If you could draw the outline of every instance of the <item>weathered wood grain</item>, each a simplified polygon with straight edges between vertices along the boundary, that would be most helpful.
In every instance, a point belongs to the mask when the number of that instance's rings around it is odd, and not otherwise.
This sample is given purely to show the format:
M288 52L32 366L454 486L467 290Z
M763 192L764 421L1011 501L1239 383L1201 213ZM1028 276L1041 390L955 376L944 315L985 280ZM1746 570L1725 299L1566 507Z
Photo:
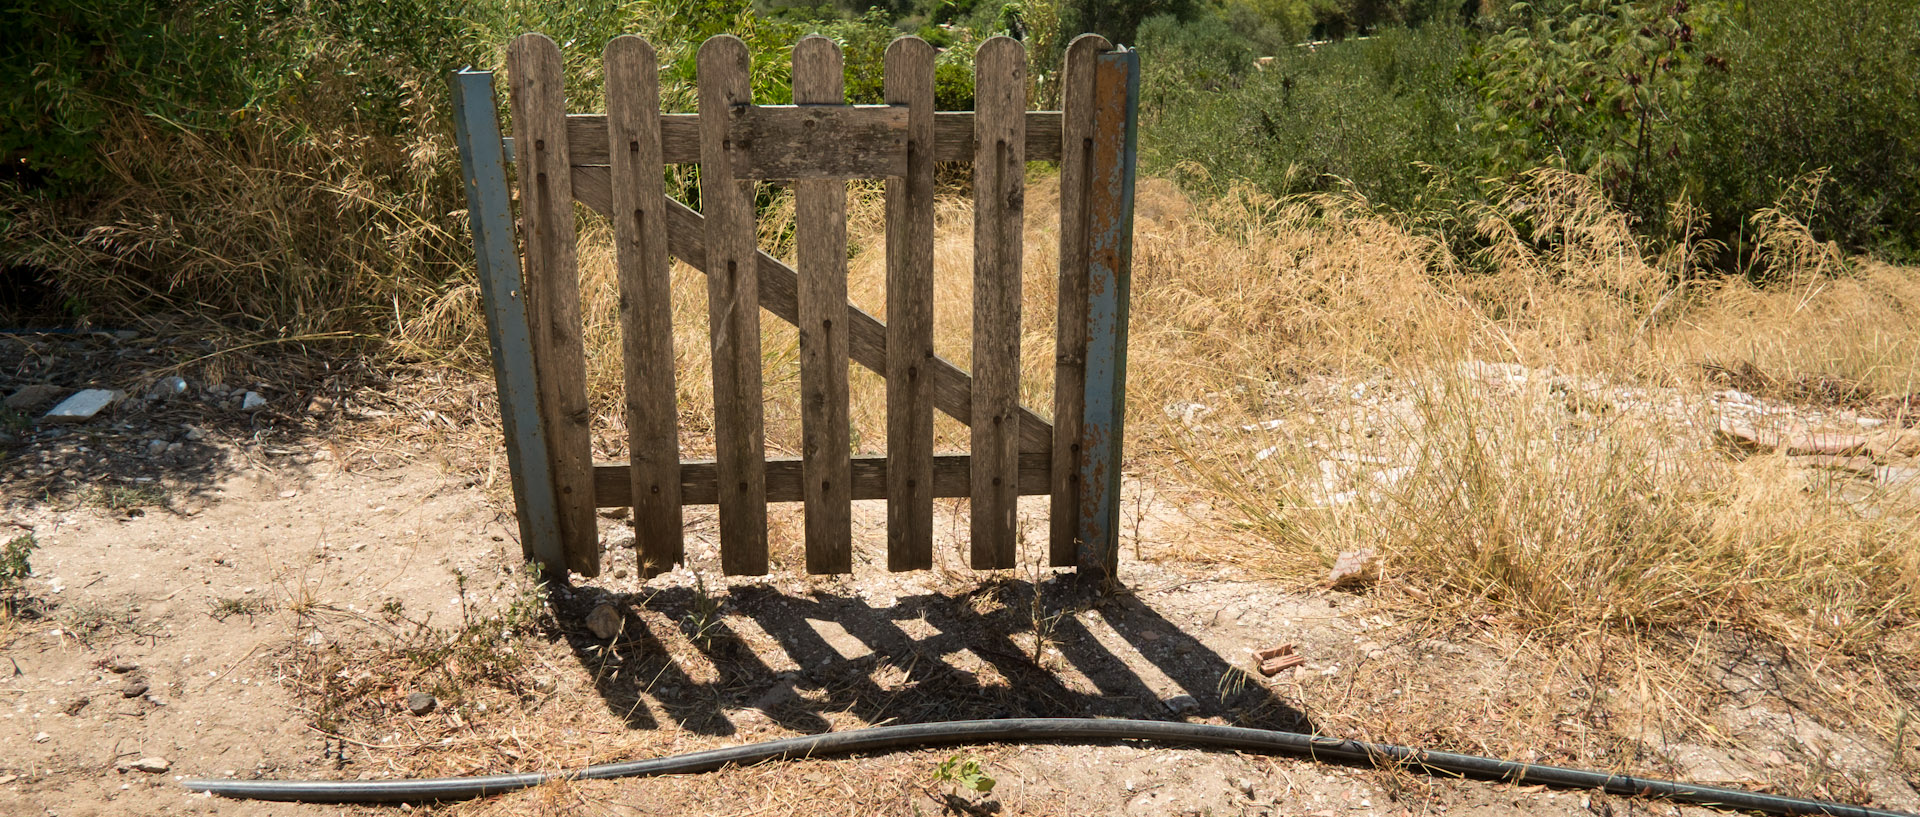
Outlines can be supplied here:
M883 91L887 103L909 108L906 175L886 182L887 333L888 509L888 567L894 571L925 569L932 566L932 380L929 364L935 357L933 342L933 115L934 111L933 48L915 36L896 39L885 52Z
M665 231L663 169L660 150L656 54L650 44L633 35L612 39L604 50L610 147L614 229L617 255L627 425L629 432L632 519L642 578L671 569L685 558L680 489L670 270Z
M666 202L669 250L675 257L704 274L707 263L703 216L670 197ZM761 305L777 317L797 325L797 274L792 268L761 251L757 255ZM947 360L936 357L928 365L932 376L935 407L966 426L971 424L971 376ZM850 359L883 376L886 371L887 346L885 326L870 314L849 304L848 308ZM605 216L612 212L607 167L574 167L576 200ZM1027 453L1050 450L1053 437L1052 424L1023 406L1020 426L1021 450Z
M1074 38L1067 50L1063 64L1059 272L1052 452L1049 557L1053 566L1071 566L1077 563L1081 488L1079 476L1086 381L1086 333L1090 239L1088 225L1095 118L1095 79L1097 55L1112 48L1106 38L1090 34Z
M1024 134L1027 77L1024 46L1009 36L988 38L975 52L974 254L973 423L970 428L972 460L970 521L972 566L976 569L1003 569L1015 567L1018 497L1019 395L1025 155Z
M935 160L941 162L971 162L975 153L973 111L944 111L935 113ZM572 114L567 120L574 166L604 166L608 164L605 116L600 114ZM699 161L698 118L696 114L673 113L661 115L663 160L668 163L693 163ZM1026 116L1026 134L1025 149L1028 161L1058 161L1061 154L1061 111L1027 111ZM778 106L761 106L761 110L774 109Z
M905 174L907 111L893 106L846 106L842 95L832 103L803 103L797 106L757 106L735 109L731 138L736 151L733 171L737 178L770 179L878 179ZM799 75L794 78L796 103L801 101ZM799 58L796 44L796 71Z
M838 178L808 178L796 182L796 257L800 279L798 296L806 564L809 573L846 573L852 570L848 320L846 234L846 183ZM793 53L793 92L796 103L837 104L844 100L843 62L837 45L823 36L809 36L796 43ZM900 121L899 136L904 140L905 122Z
M729 575L759 575L767 572L762 359L752 182L737 180L732 173L733 158L728 133L734 106L751 104L749 53L743 41L730 35L718 35L704 42L696 55L701 137L700 190L705 219L710 331L714 383L716 463L721 485L719 518L722 570Z
M776 458L766 462L768 502L803 502L804 464L800 459ZM850 470L851 497L856 500L887 499L887 457L875 455L852 458ZM680 487L685 505L711 505L717 502L718 480L713 461L683 461L680 465ZM938 498L965 497L970 491L970 457L966 455L935 455L931 495ZM594 473L599 507L622 507L628 502L629 466L618 461L597 464ZM1019 489L1020 495L1041 495L1047 493L1050 483L1050 458L1045 452L1020 454Z
M517 167L521 184L526 287L541 418L547 444L559 526L566 566L587 577L599 575L599 547L591 491L592 467L582 322L580 317L571 166L566 129L562 60L557 44L541 34L528 34L514 39L507 50L512 110L519 149Z

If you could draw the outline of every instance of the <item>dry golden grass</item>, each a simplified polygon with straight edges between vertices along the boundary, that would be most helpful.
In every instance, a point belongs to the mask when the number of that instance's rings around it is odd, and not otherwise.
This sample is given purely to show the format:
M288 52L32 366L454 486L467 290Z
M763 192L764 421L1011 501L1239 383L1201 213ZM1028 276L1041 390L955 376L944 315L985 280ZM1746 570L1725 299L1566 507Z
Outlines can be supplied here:
M1840 384L1853 407L1909 395L1920 372L1920 346L1905 328L1920 290L1920 272L1855 258L1840 264L1802 238L1752 282L1699 280L1695 265L1719 248L1681 245L1656 256L1576 177L1541 173L1484 213L1478 229L1493 241L1482 257L1467 259L1349 201L1331 198L1276 201L1245 192L1197 206L1160 182L1143 185L1137 235L1129 433L1134 472L1185 481L1227 509L1219 549L1185 557L1234 560L1303 587L1321 581L1338 552L1373 549L1387 564L1375 601L1447 632L1462 625L1502 656L1501 673L1546 695L1473 695L1380 669L1367 690L1302 688L1302 700L1340 700L1312 714L1337 732L1521 753L1534 750L1632 769L1635 747L1703 737L1729 638L1791 666L1781 697L1898 745L1893 725L1915 708L1908 668L1920 659L1920 557L1915 494L1728 448L1714 438L1716 373L1744 372L1743 387L1774 385L1769 399L1832 394L1805 384ZM1572 738L1549 701L1554 691L1605 689L1637 699L1603 729ZM1845 796L1848 780L1809 781L1804 789Z
M1666 773L1649 748L1685 741L1728 746L1700 716L1726 700L1715 675L1731 653L1774 655L1776 695L1833 726L1850 725L1895 746L1920 662L1920 557L1914 497L1774 456L1744 456L1717 442L1711 395L1728 375L1767 398L1841 393L1854 408L1914 393L1920 346L1903 328L1920 303L1920 274L1863 259L1832 259L1787 235L1758 284L1699 275L1718 247L1681 244L1655 254L1577 178L1542 173L1479 216L1490 249L1471 259L1347 198L1273 200L1247 191L1197 203L1161 179L1141 183L1136 233L1127 471L1217 509L1212 547L1157 551L1195 561L1230 560L1290 585L1314 586L1338 552L1373 548L1388 566L1372 602L1414 624L1399 637L1411 650L1428 638L1471 645L1464 657L1409 656L1371 665L1364 684L1298 679L1290 693L1324 730L1343 735ZM396 632L367 656L306 655L294 674L318 682L354 662L392 662L379 690L316 691L350 739L378 742L349 724L391 722L393 678L462 687L499 713L456 733L407 735L401 745L436 744L394 768L416 773L563 767L594 759L705 748L710 740L636 732L607 744L605 716L532 714L546 696L528 693L540 663L564 659L531 635L508 640L536 663L496 678L456 676L476 662L433 663L440 650L463 649L462 634ZM582 215L582 293L598 457L625 453L611 232L596 216ZM1030 179L1022 385L1028 406L1050 413L1057 193L1051 176ZM673 272L683 451L710 454L712 413L704 276L681 264ZM938 204L936 347L965 369L971 332L970 204L956 195ZM799 448L797 335L770 315L763 322L769 452L791 457ZM883 228L878 190L857 187L850 203L852 301L884 320ZM884 451L884 382L856 365L852 377L854 445L866 454ZM453 343L477 317L470 292L411 322L421 343ZM773 513L775 565L798 564L799 509ZM791 203L778 197L762 224L763 247L790 253ZM1814 776L1781 783L1792 791L1858 799L1855 780ZM1414 665L1485 679L1470 685L1431 683ZM965 429L941 417L938 446L963 450ZM1587 709L1562 711L1572 692L1595 696ZM582 739L565 729L598 730L590 759Z

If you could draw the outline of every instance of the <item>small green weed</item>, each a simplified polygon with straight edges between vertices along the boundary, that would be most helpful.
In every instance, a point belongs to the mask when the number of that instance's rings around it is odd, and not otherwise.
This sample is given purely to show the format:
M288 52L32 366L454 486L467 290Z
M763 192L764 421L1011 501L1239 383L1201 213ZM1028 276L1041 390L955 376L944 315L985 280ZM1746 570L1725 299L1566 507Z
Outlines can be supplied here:
M953 785L956 791L962 788L984 795L991 793L997 781L984 772L978 759L969 755L955 754L939 764L934 773L934 780Z
M682 619L683 628L689 639L703 646L711 642L717 633L715 631L721 623L721 601L709 592L705 586L703 577L696 570L694 577L692 608Z
M0 607L8 618L16 616L23 594L22 585L25 578L31 575L30 555L38 547L34 534L28 533L12 538L0 551Z

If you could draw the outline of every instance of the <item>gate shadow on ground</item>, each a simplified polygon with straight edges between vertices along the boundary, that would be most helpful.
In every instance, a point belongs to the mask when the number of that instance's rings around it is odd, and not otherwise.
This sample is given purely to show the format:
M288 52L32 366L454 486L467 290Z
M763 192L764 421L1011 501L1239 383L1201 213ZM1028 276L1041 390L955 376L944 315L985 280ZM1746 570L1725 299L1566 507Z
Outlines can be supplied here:
M1090 595L1065 575L1041 583L995 579L965 593L904 596L881 606L854 594L818 592L798 597L763 587L736 587L717 597L689 587L622 595L591 587L558 588L551 598L566 640L610 710L635 729L678 728L705 735L730 735L769 724L805 734L870 725L1013 717L1100 717L1189 720L1307 732L1313 726L1300 712L1284 704L1261 679L1233 665L1131 594ZM591 611L603 603L622 613L622 633L610 640L595 638L583 623Z

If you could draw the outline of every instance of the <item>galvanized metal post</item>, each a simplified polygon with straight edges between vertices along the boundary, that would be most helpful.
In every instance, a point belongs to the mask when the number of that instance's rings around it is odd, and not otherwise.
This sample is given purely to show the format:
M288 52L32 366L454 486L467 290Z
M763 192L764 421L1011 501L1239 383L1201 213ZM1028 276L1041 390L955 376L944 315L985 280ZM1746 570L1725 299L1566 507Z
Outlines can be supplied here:
M1097 57L1096 92L1096 138L1091 183L1092 193L1084 422L1082 438L1079 572L1090 581L1112 580L1117 573L1121 467L1123 449L1131 255L1137 139L1139 65L1137 52L1123 48Z
M456 140L460 151L478 278L486 321L524 557L542 564L549 573L566 576L552 477L547 468L547 447L539 420L530 334L505 166L509 158L500 131L491 72L466 70L451 73Z

